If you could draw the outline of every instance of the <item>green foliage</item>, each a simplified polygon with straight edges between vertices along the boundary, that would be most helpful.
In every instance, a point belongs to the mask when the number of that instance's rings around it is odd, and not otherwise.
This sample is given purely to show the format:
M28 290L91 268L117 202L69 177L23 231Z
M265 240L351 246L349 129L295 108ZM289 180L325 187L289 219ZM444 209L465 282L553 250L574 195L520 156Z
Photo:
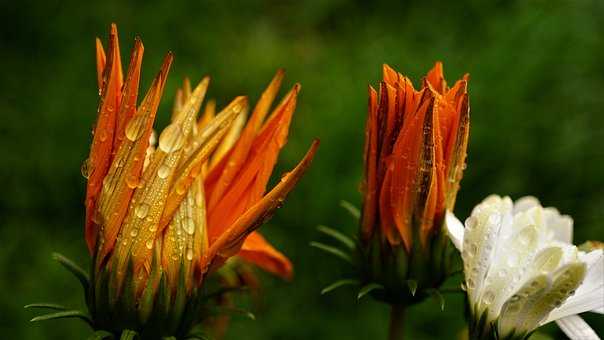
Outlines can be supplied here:
M332 259L307 244L317 238L316 224L334 226L348 236L357 234L357 222L336 203L344 198L358 207L368 84L378 84L382 62L388 63L418 82L435 60L442 60L450 82L470 72L471 127L468 164L457 200L456 214L465 219L471 208L489 193L510 194L515 198L530 193L574 218L576 243L603 238L602 143L604 120L604 46L602 42L604 4L599 0L571 1L352 1L337 0L210 2L107 1L97 2L23 0L3 3L0 102L3 111L0 138L2 193L0 197L0 316L0 332L10 339L82 339L91 332L85 324L62 320L32 324L28 322L35 314L21 306L50 297L75 309L86 310L78 283L47 258L52 251L59 251L83 264L88 257L83 240L84 181L78 170L86 157L97 106L94 36L106 37L110 21L119 25L125 67L135 34L141 36L145 44L142 85L146 90L166 51L173 51L176 57L158 115L161 127L167 122L176 86L186 74L196 81L206 74L213 76L208 96L217 99L219 108L236 95L247 94L254 102L279 66L287 69L285 87L300 81L302 89L287 146L283 150L275 177L293 166L315 135L323 140L311 169L263 231L269 240L293 260L296 275L291 284L263 276L263 306L256 314L257 322L234 318L226 339L385 339L389 308L366 299L358 303L344 290L320 297L321 286L339 277L350 277L340 259ZM463 329L462 296L448 296L444 313L431 301L408 309L411 339L447 339ZM604 335L601 316L586 315L587 321ZM543 330L554 338L563 337L553 324Z

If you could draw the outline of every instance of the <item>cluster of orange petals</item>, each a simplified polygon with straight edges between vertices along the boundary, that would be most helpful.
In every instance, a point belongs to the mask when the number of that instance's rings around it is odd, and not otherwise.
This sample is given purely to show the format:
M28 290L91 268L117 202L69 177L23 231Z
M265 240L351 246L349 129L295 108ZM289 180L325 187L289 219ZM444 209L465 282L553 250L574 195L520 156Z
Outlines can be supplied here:
M411 251L415 238L425 245L430 235L439 230L446 208L452 210L465 164L469 127L469 107L467 91L468 74L455 83L453 87L448 87L443 75L442 65L439 61L424 79L420 90L415 90L410 80L385 64L383 68L383 78L379 87L379 95L373 88L369 87L369 111L366 125L364 199L362 222L362 239L367 240L378 231L392 245L403 244L407 251Z
M266 194L266 187L280 151L286 141L300 86L296 85L271 112L271 106L280 88L283 72L279 70L247 119L248 102L246 97L237 97L219 113L215 113L213 101L207 103L203 115L197 119L210 79L205 77L193 90L187 80L177 94L171 122L160 134L158 145L154 145L153 125L173 57L168 54L145 96L137 106L137 100L143 52L143 43L136 39L125 79L123 75L116 26L112 25L107 53L97 38L97 66L100 101L90 154L85 169L87 179L85 236L90 252L95 255L97 267L110 266L122 273L131 260L137 277L148 277L153 258L160 259L163 270L174 280L182 263L189 274L200 280L207 271L221 264L229 257L237 254L276 274L286 277L291 276L292 268L288 259L270 245L255 230L270 216L296 184L311 162L318 145L316 140L298 165Z

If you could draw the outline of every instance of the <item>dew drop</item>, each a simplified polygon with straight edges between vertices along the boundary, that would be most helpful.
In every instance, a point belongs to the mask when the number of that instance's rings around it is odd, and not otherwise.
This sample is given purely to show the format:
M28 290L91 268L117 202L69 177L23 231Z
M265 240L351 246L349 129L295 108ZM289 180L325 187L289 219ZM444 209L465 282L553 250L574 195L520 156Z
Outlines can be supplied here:
M127 186L132 189L136 188L138 186L139 182L139 177L135 175L132 174L132 175L127 176L126 181Z
M493 291L489 290L484 294L483 298L483 302L488 305L489 305L494 301L495 295Z
M152 249L153 245L153 240L149 239L151 240L147 240L145 244L146 248L148 249Z
M167 178L170 172L170 168L168 165L164 164L162 164L159 168L157 172L157 176L160 178L164 179Z
M171 124L164 129L160 135L159 140L159 148L163 151L167 153L174 152L180 149L183 145L185 140L184 135L179 124Z
M80 169L81 171L82 176L87 179L89 178L90 172L90 160L87 158L82 164Z
M192 235L193 235L195 231L195 227L194 222L192 218L187 218L186 222L183 224L183 228L187 234Z
M143 128L142 128L145 116L137 116L130 120L130 121L127 125L125 131L126 138L131 141L135 141L139 138L140 138L143 132Z
M191 261L193 258L193 250L190 248L189 247L186 251L186 256L187 260Z
M149 211L150 206L148 204L144 203L142 203L135 208L135 213L138 218L142 218L141 219L146 217Z
M131 237L136 237L138 234L138 229L133 229L130 234Z
M99 139L101 142L105 142L108 138L108 134L107 132L103 130L104 131L100 131L99 135Z

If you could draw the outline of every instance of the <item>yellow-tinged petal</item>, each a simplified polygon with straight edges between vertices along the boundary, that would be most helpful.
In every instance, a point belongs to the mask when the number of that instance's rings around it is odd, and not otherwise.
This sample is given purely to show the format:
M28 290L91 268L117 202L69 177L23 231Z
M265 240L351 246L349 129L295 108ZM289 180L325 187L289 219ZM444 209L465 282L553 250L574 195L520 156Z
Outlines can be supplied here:
M219 237L215 242L211 243L207 253L202 260L202 272L204 273L213 266L219 264L227 258L237 253L248 235L259 227L273 214L274 210L280 206L289 192L293 189L301 177L308 168L315 154L319 144L319 140L315 140L304 157L292 171L284 175L279 183L258 202L255 204L242 215L223 233Z
M122 226L115 249L118 264L117 273L124 272L126 265L126 259L131 255L134 262L134 271L138 274L143 264L148 271L150 265L151 253L158 235L163 231L159 229L159 224L172 181L186 142L191 134L197 113L200 107L208 85L208 79L204 78L196 88L188 102L183 106L183 114L179 116L177 120L166 127L160 135L157 149L153 154L151 162L145 171L139 184L133 195L130 207Z
M181 203L164 233L162 245L162 266L167 276L168 286L173 289L177 288L181 266L185 270L184 277L187 278L186 286L189 291L194 283L191 279L195 276L200 280L200 273L195 274L192 270L198 270L202 256L208 246L205 210L205 200L201 178L197 178L193 183L185 198Z
M208 124L215 116L216 104L215 100L211 99L207 101L207 102L204 109L204 112L199 119L197 124L198 130L202 130L206 124Z
M221 160L235 144L239 138L242 130L245 125L247 118L247 111L241 111L237 116L230 127L228 132L222 140L220 144L216 150L212 155L210 166L212 166Z
M118 150L110 168L103 182L103 187L98 204L102 227L101 231L102 237L99 243L100 253L97 257L98 264L103 262L105 257L112 248L130 204L130 199L134 190L140 184L140 178L154 122L160 99L162 95L161 90L166 79L173 59L172 55L168 53L160 70L140 106L125 129L125 138Z
M211 121L198 135L194 137L190 154L183 157L184 161L179 166L177 172L178 176L175 179L167 199L160 225L160 230L171 220L174 213L187 192L194 179L200 174L202 165L216 148L222 138L228 131L230 125L238 114L247 108L247 97L237 97L233 102Z

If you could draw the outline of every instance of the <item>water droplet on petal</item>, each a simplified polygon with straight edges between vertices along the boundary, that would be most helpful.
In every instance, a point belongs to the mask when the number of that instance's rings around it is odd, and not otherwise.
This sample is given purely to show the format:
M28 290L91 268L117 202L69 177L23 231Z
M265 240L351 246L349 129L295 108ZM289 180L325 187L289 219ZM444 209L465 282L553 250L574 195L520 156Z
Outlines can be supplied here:
M179 124L171 124L164 129L160 135L159 140L159 148L163 151L167 153L174 152L180 149L183 145L185 140L184 135Z
M193 258L193 250L190 248L188 248L186 252L186 256L187 260L191 261Z
M170 168L168 165L164 164L162 164L159 168L157 172L157 176L160 178L164 179L167 178L170 172Z
M152 249L153 245L153 240L149 239L151 240L146 241L145 245L147 249Z
M84 178L88 179L90 174L90 161L91 160L87 159L82 163L81 168L81 173Z
M150 206L148 204L144 203L142 203L135 208L135 213L138 218L142 218L141 219L146 217L149 211Z

